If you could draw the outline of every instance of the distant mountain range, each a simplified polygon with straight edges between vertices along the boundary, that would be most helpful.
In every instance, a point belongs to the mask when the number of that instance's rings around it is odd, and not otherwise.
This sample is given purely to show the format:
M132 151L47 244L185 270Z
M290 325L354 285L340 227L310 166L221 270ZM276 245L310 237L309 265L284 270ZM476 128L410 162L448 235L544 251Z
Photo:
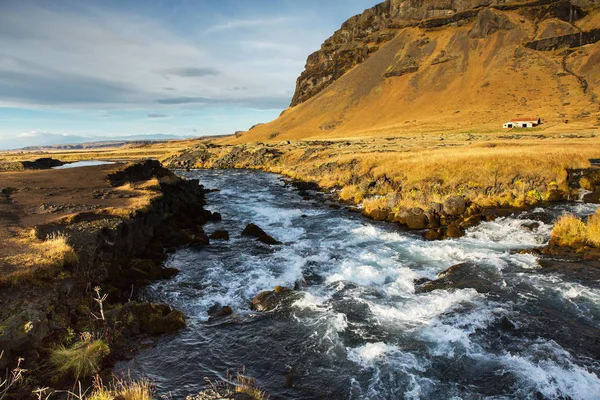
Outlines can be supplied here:
M187 139L193 136L180 136L165 134L131 135L127 136L104 137L86 136L64 135L45 133L32 133L26 135L10 138L0 138L0 150L17 149L29 151L38 150L60 150L77 149L96 148L119 147L128 144L142 144L150 142Z

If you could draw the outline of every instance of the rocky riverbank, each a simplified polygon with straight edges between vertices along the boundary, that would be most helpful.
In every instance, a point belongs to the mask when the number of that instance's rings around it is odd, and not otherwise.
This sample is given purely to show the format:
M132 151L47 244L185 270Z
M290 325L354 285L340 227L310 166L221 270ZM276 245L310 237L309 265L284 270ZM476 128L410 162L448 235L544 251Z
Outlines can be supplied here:
M36 235L66 237L77 257L54 274L15 284L5 283L0 292L0 349L5 354L0 360L0 368L14 366L18 357L26 359L20 366L29 370L27 383L16 397L28 397L33 387L50 385L59 388L76 378L83 379L87 377L59 373L49 357L58 344L68 348L80 342L80 337L105 342L110 349L109 354L99 362L98 369L108 375L110 366L117 360L126 357L139 346L150 343L152 337L177 330L186 325L183 313L165 305L137 301L137 289L153 281L172 277L178 270L163 267L162 263L167 257L167 252L182 246L206 246L209 240L202 227L208 221L220 216L205 209L204 190L197 180L182 180L155 161L144 161L119 167L105 176L109 186L103 196L109 196L110 187L151 183L153 194L151 202L142 208L128 211L125 216L107 215L101 211L80 213L65 220L36 227ZM81 179L85 179L86 169L82 169Z
M513 161L508 157L498 161L495 156L483 157L476 162L490 171L467 170L462 171L464 160L445 160L445 166L450 172L437 169L435 162L420 161L422 166L414 171L397 167L389 171L384 170L383 161L370 158L377 152L387 159L397 151L399 165L407 157L404 150L395 149L395 145L406 145L406 138L385 140L381 143L367 140L328 142L283 142L279 144L267 144L259 143L235 146L221 145L212 143L202 144L167 159L164 163L173 168L247 168L279 173L291 177L305 195L310 188L332 192L337 199L353 206L359 206L362 213L372 219L397 223L410 230L420 230L430 240L462 237L467 229L484 221L537 207L543 207L553 203L583 198L585 202L598 203L600 199L600 169L596 166L573 168L547 163L552 172L517 167L514 171L505 165ZM474 136L468 141L487 140ZM492 168L489 164L503 162ZM514 160L517 164L523 160ZM443 177L448 172L448 179Z

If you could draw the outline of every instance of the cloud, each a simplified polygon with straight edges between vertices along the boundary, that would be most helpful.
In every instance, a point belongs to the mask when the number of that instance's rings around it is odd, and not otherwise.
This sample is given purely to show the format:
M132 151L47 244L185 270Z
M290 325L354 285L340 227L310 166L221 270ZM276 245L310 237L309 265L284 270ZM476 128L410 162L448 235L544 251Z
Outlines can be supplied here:
M126 84L107 80L97 77L66 73L49 70L43 72L39 70L17 71L6 69L0 67L0 99L12 101L19 103L32 103L40 105L58 105L110 103L128 103L132 101L135 90Z
M215 75L219 75L221 72L213 68L208 68L186 67L179 68L173 68L161 71L161 73L165 75L172 75L182 77L201 77Z
M163 118L167 118L170 116L166 114L149 113L151 114L147 114L147 118L159 118L157 119Z
M218 24L211 27L204 31L205 34L221 32L238 29L244 28L261 27L268 26L279 25L291 22L293 20L288 17L273 17L275 18L255 19L249 19L231 20L224 23Z
M78 3L78 7L42 7L33 2L11 2L0 15L0 107L36 108L42 105L52 108L75 109L145 109L154 112L157 104L166 106L216 104L263 109L272 107L287 108L290 99L283 100L293 88L309 50L297 44L297 39L286 24L291 18L281 17L233 20L210 28L215 32L222 32L218 40L206 40L200 32L179 31L176 25L138 13L113 12L108 8L94 8L93 2ZM267 33L255 31L229 35L226 31L246 27L270 27L278 23L278 41L297 45L293 58L282 53L279 45L248 45L254 42L262 43ZM244 99L230 100L232 92L244 93ZM168 79L168 84L156 78L157 73Z
M281 109L286 107L290 100L289 96L265 96L261 97L235 98L219 98L197 97L184 97L164 98L156 100L156 103L166 105L197 104L207 106L212 106L227 105L251 108L264 110L277 109Z

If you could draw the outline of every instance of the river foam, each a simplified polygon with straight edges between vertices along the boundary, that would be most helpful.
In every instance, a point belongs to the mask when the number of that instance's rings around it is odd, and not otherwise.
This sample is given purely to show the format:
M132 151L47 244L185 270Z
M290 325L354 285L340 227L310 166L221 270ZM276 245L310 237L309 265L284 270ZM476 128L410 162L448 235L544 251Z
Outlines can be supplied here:
M232 240L227 243L216 242L203 250L181 249L169 258L168 265L182 270L175 279L153 285L146 295L152 299L162 300L184 310L190 328L140 353L135 362L121 367L153 377L161 394L171 392L177 397L201 389L198 378L243 365L275 399L455 399L562 398L583 399L600 398L599 363L594 359L595 343L583 346L578 342L600 331L600 290L597 285L539 272L538 256L518 253L522 250L547 244L552 229L551 219L570 211L582 216L597 209L584 204L560 205L483 223L467 231L466 237L433 243L390 224L367 220L356 214L328 207L322 200L306 201L274 175L250 171L191 171L186 176L200 179L207 186L222 189L207 196L210 207L223 214L223 221L206 229L228 229ZM414 282L420 278L435 279L439 273L459 263L474 263L482 272L480 278L489 290L452 287L421 293ZM249 301L258 293L278 285L303 288L273 312L259 313L250 310ZM239 234L248 222L254 222L285 244L278 246L268 246ZM216 304L232 306L234 317L208 322L208 309ZM284 373L293 369L295 381L292 389L282 386ZM553 323L579 328L588 336L579 335ZM188 360L184 371L171 368L181 359Z

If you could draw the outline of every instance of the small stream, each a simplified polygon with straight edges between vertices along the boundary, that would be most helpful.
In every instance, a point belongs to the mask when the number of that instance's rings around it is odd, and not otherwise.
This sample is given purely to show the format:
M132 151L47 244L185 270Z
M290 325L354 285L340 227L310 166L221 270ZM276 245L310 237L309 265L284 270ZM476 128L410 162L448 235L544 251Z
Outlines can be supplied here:
M537 256L518 252L548 243L552 219L566 211L588 216L597 207L585 204L563 205L484 223L469 230L465 238L429 243L418 235L400 230L396 225L368 220L356 213L330 207L326 197L320 193L307 202L278 175L242 170L203 170L183 173L187 178L198 178L207 187L221 190L207 194L208 208L221 213L224 221L204 226L207 233L220 228L230 231L231 241L214 241L204 249L182 249L171 255L167 264L182 271L174 280L155 283L146 290L147 299L170 304L186 313L188 326L179 333L161 338L156 346L141 351L134 359L116 367L134 377L144 375L156 383L159 394L171 393L175 400L202 390L205 378L224 378L227 369L234 371L241 367L276 399L600 399L600 282L581 280L540 270ZM474 262L481 272L478 283L486 289L452 288L425 293L416 293L414 281L420 278L434 279L439 272L462 262ZM306 286L273 312L259 313L250 310L249 304L254 295L278 285L291 287L304 280ZM239 234L249 221L257 224L285 244L271 247ZM216 304L233 306L235 316L209 322L207 309ZM507 330L501 321L506 316L515 326Z

